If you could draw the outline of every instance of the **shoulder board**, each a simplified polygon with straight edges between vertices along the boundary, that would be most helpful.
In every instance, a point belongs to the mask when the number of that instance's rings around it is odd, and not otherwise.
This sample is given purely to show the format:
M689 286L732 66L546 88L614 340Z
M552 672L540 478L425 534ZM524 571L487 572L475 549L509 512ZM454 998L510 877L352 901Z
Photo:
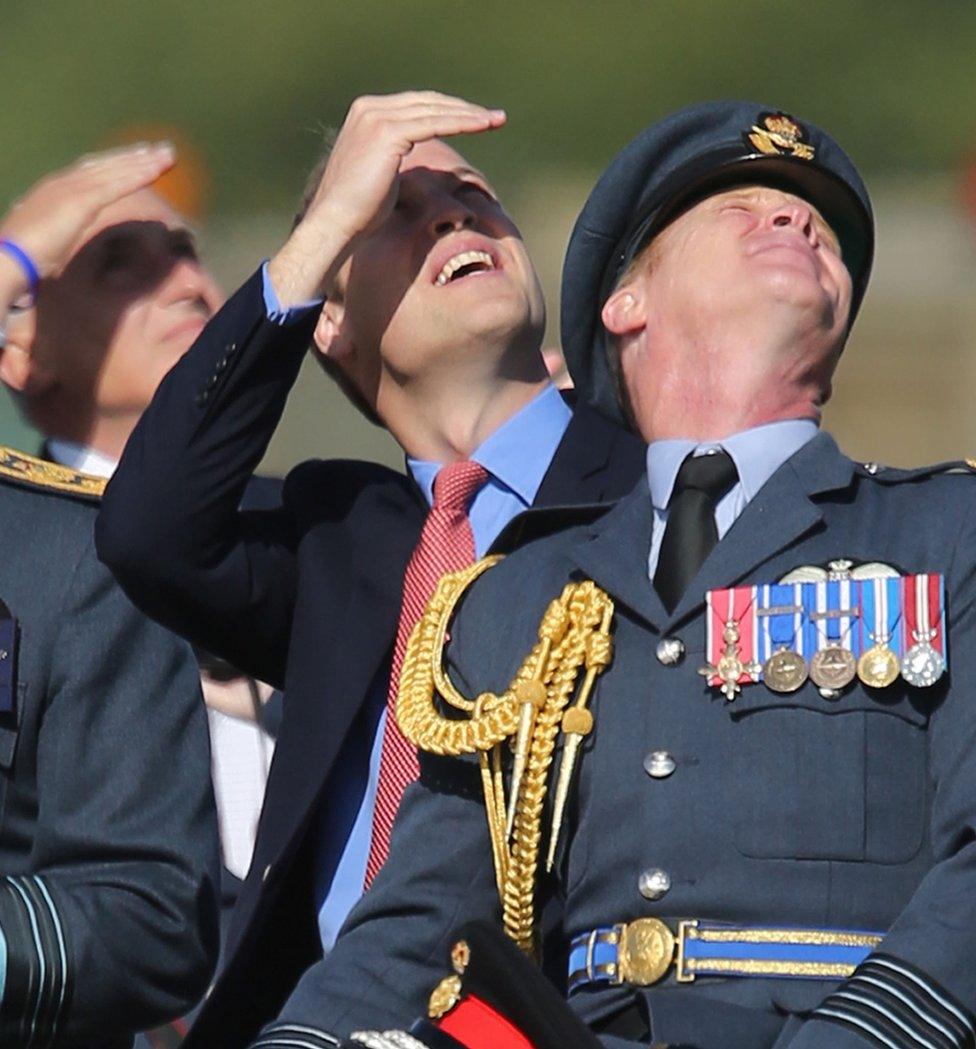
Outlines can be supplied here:
M529 543L577 526L589 524L597 520L613 507L614 503L591 504L531 508L521 513L508 523L491 546L489 554L508 554Z
M880 483L887 484L895 484L917 481L944 474L961 474L976 475L976 459L963 459L961 460L952 460L930 465L912 468L899 468L886 466L875 462L855 463L855 472L862 476L867 476Z
M9 447L0 446L0 480L39 490L64 494L90 502L99 502L108 482L103 478L87 474L32 456Z

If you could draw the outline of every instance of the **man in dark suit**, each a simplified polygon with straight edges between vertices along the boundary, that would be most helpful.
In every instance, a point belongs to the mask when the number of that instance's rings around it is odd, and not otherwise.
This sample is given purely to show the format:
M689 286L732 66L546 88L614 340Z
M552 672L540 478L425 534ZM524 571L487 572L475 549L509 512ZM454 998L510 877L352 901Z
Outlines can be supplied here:
M976 493L973 462L906 470L852 462L817 424L870 271L874 227L867 192L850 159L827 133L790 115L744 101L691 106L651 126L617 155L585 205L570 243L564 275L564 345L577 391L613 419L628 419L648 441L646 480L596 520L577 509L575 526L517 549L495 567L446 578L408 649L398 711L404 733L424 750L420 780L404 798L387 867L351 915L333 952L310 972L255 1049L348 1044L379 1049L416 1045L401 1029L421 1015L420 1045L527 1045L532 1037L486 1037L487 1013L463 994L467 949L452 950L454 973L437 986L459 920L492 921L529 955L538 951L537 916L544 903L556 912L570 956L558 988L607 1049L667 1045L684 1049L970 1049L976 1042L976 648Z
M366 881L386 727L385 706L405 571L423 528L441 465L472 459L486 474L466 517L476 555L483 553L508 521L528 505L612 499L631 487L642 466L642 444L588 409L573 414L549 383L540 352L545 310L536 275L519 234L484 177L436 136L485 131L502 123L505 115L426 91L354 102L301 220L282 249L236 293L166 380L135 431L105 498L97 532L99 551L139 606L175 630L263 679L285 687L286 706L251 870L238 906L224 971L189 1038L194 1045L243 1045L274 1015L306 967L328 948ZM282 509L272 513L238 513L239 494L270 439L312 337L318 350L358 402L383 422L407 453L410 476L361 462L307 462L294 470L285 483Z

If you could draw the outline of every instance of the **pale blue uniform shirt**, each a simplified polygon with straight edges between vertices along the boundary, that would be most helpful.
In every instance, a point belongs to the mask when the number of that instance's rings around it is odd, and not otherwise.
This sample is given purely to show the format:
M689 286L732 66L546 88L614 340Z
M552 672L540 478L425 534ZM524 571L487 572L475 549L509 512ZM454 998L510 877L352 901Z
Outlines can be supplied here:
M668 507L680 466L689 454L702 455L724 449L732 459L738 472L738 481L717 504L715 518L719 539L723 537L746 506L781 465L814 437L818 431L818 425L808 418L770 423L749 429L718 440L699 442L689 439L665 439L650 443L646 452L647 478L654 512L648 566L649 578L654 577L668 514Z
M321 942L326 953L333 946L343 921L362 894L370 845L384 729L389 667L385 665L371 687L369 698L344 746L329 784L329 805L323 806L317 834L315 868L315 892ZM507 523L533 503L572 414L556 388L550 385L496 430L470 456L488 471L489 477L468 508L477 557L481 558ZM280 325L291 323L322 303L317 300L282 310L268 275L266 262L262 268L264 297L268 319ZM429 504L433 503L433 480L443 464L407 458L407 468Z

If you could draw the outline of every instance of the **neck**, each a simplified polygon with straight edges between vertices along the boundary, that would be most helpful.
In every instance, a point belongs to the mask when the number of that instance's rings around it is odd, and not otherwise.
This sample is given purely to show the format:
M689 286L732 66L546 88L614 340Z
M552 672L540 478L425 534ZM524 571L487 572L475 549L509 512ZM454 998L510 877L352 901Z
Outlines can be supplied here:
M769 423L794 419L809 419L819 423L822 405L829 394L829 382L835 356L816 345L808 352L787 351L782 347L752 339L737 347L725 339L716 350L715 345L673 348L655 346L653 352L631 358L641 364L624 371L638 427L646 441L674 438L715 440Z
M48 437L71 442L89 448L114 461L120 460L127 441L139 418L138 412L110 418L75 416L45 418L42 413L32 413L32 422Z
M476 448L545 388L548 377L529 381L505 380L477 385L415 384L402 388L383 413L390 432L407 454L414 458L443 463L469 458Z

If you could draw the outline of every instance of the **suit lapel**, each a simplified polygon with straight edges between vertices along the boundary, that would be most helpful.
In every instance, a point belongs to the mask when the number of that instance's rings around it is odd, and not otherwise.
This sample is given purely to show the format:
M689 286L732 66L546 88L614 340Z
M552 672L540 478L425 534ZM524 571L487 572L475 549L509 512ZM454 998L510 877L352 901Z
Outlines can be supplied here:
M325 625L319 644L305 643L319 658L303 663L304 677L295 687L304 695L303 701L292 703L293 714L285 719L277 750L289 760L275 760L267 796L287 800L287 807L261 823L268 823L264 854L278 858L308 819L345 738L368 697L379 669L384 665L396 634L405 569L423 526L423 506L406 481L395 480L367 487L345 526L354 537L343 559L328 558L328 551L337 541L333 534L323 534L320 541L327 547L319 563L334 565L335 571L328 583L329 604L315 618ZM317 559L314 547L305 555Z
M570 505L604 501L618 497L630 490L643 468L644 446L638 439L620 429L587 406L576 408L537 493L534 506Z

